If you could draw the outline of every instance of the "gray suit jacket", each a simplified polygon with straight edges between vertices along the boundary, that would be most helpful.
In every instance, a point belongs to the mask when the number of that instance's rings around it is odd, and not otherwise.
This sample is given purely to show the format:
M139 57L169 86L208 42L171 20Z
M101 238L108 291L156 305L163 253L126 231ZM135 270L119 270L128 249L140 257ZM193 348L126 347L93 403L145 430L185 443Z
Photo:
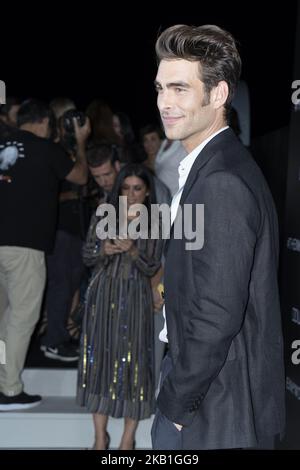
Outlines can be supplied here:
M173 367L163 384L158 399L158 408L171 421L199 429L197 449L207 449L255 446L262 436L283 433L285 420L284 393L285 389L282 332L277 280L278 243L277 218L270 192L262 174L250 155L229 128L213 138L205 147L195 161L185 185L180 204L204 205L204 245L202 249L188 252L185 247L186 239L175 239L172 231L166 249L165 280L165 299L169 346Z

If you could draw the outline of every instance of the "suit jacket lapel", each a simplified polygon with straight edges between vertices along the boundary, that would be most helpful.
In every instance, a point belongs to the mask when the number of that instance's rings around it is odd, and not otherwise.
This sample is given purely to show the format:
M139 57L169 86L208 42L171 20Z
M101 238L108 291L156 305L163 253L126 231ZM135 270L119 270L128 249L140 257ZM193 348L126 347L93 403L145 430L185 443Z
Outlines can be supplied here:
M210 159L218 149L224 142L225 140L229 140L233 138L235 133L229 128L216 135L211 141L210 140L197 157L191 169L187 180L184 187L179 204L181 206L183 206L185 200L198 176L198 174L201 169ZM170 231L170 237L166 240L164 252L166 257L168 249L169 242L173 237L174 225L176 217Z
M210 141L207 144L200 153L196 159L191 169L187 180L185 184L184 189L180 201L180 205L183 205L185 200L191 189L194 183L197 178L198 174L201 169L210 159L218 149L220 147L220 143L222 143L229 138L232 138L234 132L229 128L216 136Z

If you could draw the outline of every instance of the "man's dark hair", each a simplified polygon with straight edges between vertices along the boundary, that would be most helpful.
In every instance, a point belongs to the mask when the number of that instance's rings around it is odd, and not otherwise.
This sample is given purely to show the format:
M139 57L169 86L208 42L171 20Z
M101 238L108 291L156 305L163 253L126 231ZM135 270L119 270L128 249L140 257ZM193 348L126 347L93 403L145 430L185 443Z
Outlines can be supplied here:
M161 140L162 139L164 138L164 134L162 130L158 125L154 124L148 124L140 129L139 133L140 137L140 140L143 141L144 136L151 133L157 133L157 134Z
M58 97L49 102L49 106L50 108L53 112L55 116L56 120L57 120L62 117L65 112L69 110L76 109L76 105L75 105L74 101L67 97Z
M107 143L101 143L90 147L87 151L87 160L88 166L94 168L102 165L110 161L113 166L117 160L119 160L117 149L115 145Z
M17 115L17 123L18 127L28 123L37 123L41 122L44 118L49 118L49 125L52 130L54 122L54 117L53 113L50 108L47 104L41 101L34 99L30 99L25 101L21 105Z
M156 44L156 53L158 61L182 59L199 62L199 75L201 80L204 84L206 94L208 99L211 90L221 81L225 81L228 85L229 93L225 105L226 115L229 110L240 75L241 69L241 60L233 36L228 32L215 25L192 26L184 25L175 25L165 30L158 38Z

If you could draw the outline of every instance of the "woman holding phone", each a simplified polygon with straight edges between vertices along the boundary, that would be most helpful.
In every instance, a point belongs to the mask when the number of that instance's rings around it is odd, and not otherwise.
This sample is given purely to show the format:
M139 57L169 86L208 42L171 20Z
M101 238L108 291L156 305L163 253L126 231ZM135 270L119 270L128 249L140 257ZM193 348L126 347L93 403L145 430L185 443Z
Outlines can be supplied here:
M151 278L160 269L163 243L162 239L140 238L134 240L129 238L123 239L117 236L112 240L100 240L96 237L95 228L100 219L95 217L90 226L87 242L91 248L94 271L87 292L81 344L81 353L79 365L78 394L78 402L93 413L95 432L95 449L106 449L109 444L109 437L106 430L109 416L125 419L124 430L119 448L123 450L134 448L135 434L139 420L148 418L154 411L154 365L153 302ZM143 204L150 211L151 204L156 203L151 173L140 164L127 164L120 172L117 178L110 202L114 206L119 219L119 196L127 196L128 211L134 204ZM129 214L129 223L137 216ZM151 227L149 223L149 236Z

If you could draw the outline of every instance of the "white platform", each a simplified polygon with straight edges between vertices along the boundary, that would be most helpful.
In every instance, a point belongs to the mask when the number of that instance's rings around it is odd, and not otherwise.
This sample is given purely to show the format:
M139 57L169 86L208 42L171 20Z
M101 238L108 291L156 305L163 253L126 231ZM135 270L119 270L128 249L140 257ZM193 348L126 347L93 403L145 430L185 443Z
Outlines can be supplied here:
M42 394L43 402L37 407L21 412L12 411L8 412L0 412L0 448L44 448L71 448L76 449L92 447L94 439L92 417L82 408L76 405L75 401L77 370L49 369L27 369L22 376L26 392L32 394ZM151 449L150 431L153 418L141 421L136 434L136 448ZM123 419L109 419L108 431L111 437L111 448L118 448L122 433Z
M43 396L64 396L75 397L77 380L77 369L54 369L27 369L23 372L22 379L24 383L24 390L30 394L39 394Z

